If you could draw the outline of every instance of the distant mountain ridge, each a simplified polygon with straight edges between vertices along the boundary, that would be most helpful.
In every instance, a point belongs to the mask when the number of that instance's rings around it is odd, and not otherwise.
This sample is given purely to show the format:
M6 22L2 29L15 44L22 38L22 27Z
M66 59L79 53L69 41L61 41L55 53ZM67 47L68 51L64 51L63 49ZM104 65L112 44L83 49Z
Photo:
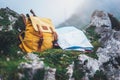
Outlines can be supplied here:
M104 11L113 15L113 17L114 17L119 20L120 20L120 14L119 16L120 12L119 3L116 3L120 1L113 0L107 1L109 0L104 0L98 1L94 0L90 1L92 0L87 0L85 5L84 3L81 7L81 4L80 6L73 15L70 16L72 17L70 17L66 20L58 25L57 27L60 28L58 27L69 26L74 26L79 29L83 29L89 26L86 26L89 24L91 19L91 15L95 10L99 10Z

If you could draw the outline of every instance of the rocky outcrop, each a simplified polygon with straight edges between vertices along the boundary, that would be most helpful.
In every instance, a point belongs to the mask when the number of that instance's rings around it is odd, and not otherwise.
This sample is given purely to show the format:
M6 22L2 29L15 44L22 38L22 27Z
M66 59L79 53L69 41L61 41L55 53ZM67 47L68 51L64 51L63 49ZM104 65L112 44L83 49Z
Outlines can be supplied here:
M98 28L102 27L106 27L111 28L112 27L111 24L110 18L109 18L107 13L103 11L96 11L98 10L94 11L91 17L91 23L89 23L93 26L96 26L96 28L100 27Z
M100 35L99 41L101 45L101 47L99 47L95 53L97 56L97 58L95 59L84 54L80 54L75 62L74 60L73 63L69 65L66 69L67 70L66 73L68 75L68 79L65 80L88 80L92 79L97 80L119 80L120 78L120 59L120 31L117 31L112 28L111 22L109 17L107 13L103 11L96 11L92 14L90 26L95 26L95 33ZM40 72L40 70L42 70L44 71L43 78L45 80L55 80L55 75L56 69L44 66L44 62L40 60L36 57L37 58L32 57L30 58L34 58L34 60L28 64L29 63L22 63L21 67L22 71L25 71L26 69L25 65L26 67L30 69L27 71L27 75L28 73L30 77L31 76L29 80L33 80L35 75L38 74L35 72ZM25 75L23 72L22 75ZM37 61L36 63L36 59L38 59ZM39 66L42 65L42 67ZM33 66L34 65L36 66Z
M0 11L0 22L1 20L0 25L4 27L0 27L2 28L0 30L3 31L4 30L9 31L13 30L14 25L20 16L20 15L7 7L5 8L1 8Z
M96 52L95 52L98 58L95 59L84 54L80 54L76 60L77 61L72 61L72 63L67 66L69 67L66 67L66 73L61 73L66 76L67 76L66 80L90 80L90 78L93 78L95 80L118 80L120 79L120 34L119 27L115 25L113 28L113 23L111 18L110 14L107 13L103 11L96 11L92 14L91 19L90 27L91 26L95 26L95 33L99 34L100 36L99 41L101 45L102 46L98 48ZM0 9L0 43L1 41L0 48L0 54L4 53L5 51L8 52L10 51L6 49L14 48L14 46L13 45L17 43L18 40L17 37L18 36L16 32L18 32L24 29L24 24L23 24L19 14L16 13L8 8L4 8ZM23 58L26 59L26 62L22 62L18 67L18 72L15 73L18 75L18 79L16 80L25 80L23 79L32 80L41 80L39 79L46 80L56 80L56 68L52 68L48 66L47 67L43 61L44 58L40 58L36 55L31 53L29 54L28 52L28 55ZM99 78L99 76L96 77L97 74L100 74L100 79ZM3 76L0 75L0 79L2 80ZM101 79L101 76L103 76L103 78ZM75 16L78 17L80 16ZM4 22L6 21L7 23Z
M18 66L19 73L18 71L18 76L19 80L27 79L28 80L41 80L39 79L44 80L57 80L55 79L55 75L56 69L54 68L50 68L49 66L45 66L43 61L41 57L40 59L36 54L30 53L27 55L23 57L28 61L26 62L19 63L21 64Z
M93 15L92 14L91 24L92 26L96 26L95 31L96 33L100 35L101 39L100 37L99 42L101 43L101 47L99 47L96 53L98 57L98 60L100 65L99 69L103 71L106 75L108 80L119 80L120 78L120 65L118 60L120 60L120 36L119 38L120 31L115 31L117 30L112 29L111 22L110 22L108 14L102 11L95 11ZM100 16L97 15L101 14L100 15Z
M22 31L25 27L25 26L22 19L20 15L7 7L5 8L1 8L0 11L0 43L1 41L0 46L0 54L7 54L8 52L12 54L13 53L9 51L17 52L18 51L14 49L13 51L14 46L18 47L19 41L18 36L20 31Z

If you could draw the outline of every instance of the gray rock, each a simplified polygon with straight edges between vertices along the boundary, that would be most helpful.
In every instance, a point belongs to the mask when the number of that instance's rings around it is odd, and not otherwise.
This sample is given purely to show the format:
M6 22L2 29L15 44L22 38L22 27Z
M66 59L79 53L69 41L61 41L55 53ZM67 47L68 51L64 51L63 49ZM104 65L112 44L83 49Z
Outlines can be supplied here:
M23 78L27 77L27 80L38 80L41 78L38 76L43 76L41 77L45 80L57 80L55 79L55 75L56 69L55 68L45 67L44 62L39 58L37 54L30 53L24 57L28 62L21 62L19 66L18 67L19 70L23 72L19 72L18 74L19 78L19 80L25 79ZM43 73L44 71L45 73L46 74ZM37 77L35 76L38 75Z
M103 11L99 11L97 10L93 12L91 19L91 21L90 25L98 27L105 27L111 29L112 27L111 28L111 23L110 18L109 18L107 13Z
M119 60L115 58L117 58L120 57L120 31L116 31L111 28L111 22L108 21L110 21L108 15L106 15L106 19L107 21L109 23L104 25L104 27L102 23L105 23L106 21L104 21L103 16L105 17L104 13L106 12L103 12L97 11L92 15L92 19L91 23L92 21L91 25L95 25L96 27L95 31L98 35L99 33L101 38L99 40L102 46L102 49L101 47L99 48L98 49L96 53L98 57L98 61L99 61L101 65L100 68L106 75L108 80L120 80L120 67Z
M56 69L54 68L46 67L45 70L44 80L57 80L55 79L55 75Z
M3 78L0 74L0 80L3 80Z
M113 38L116 40L120 41L120 31L115 31L117 32L114 32Z
M20 80L21 80L27 76L27 79L30 80L35 80L37 78L36 75L37 75L41 76L39 75L41 71L42 75L43 73L42 73L44 70L45 65L44 67L44 62L42 61L41 60L38 56L37 54L30 53L27 55L23 57L29 62L21 62L19 66L18 67L19 70L23 72L19 72L18 75ZM43 76L44 76L45 75L43 75ZM39 78L40 77L38 77L38 78Z
M72 78L73 75L74 63L73 61L72 64L71 64L66 68L67 70L66 74L70 77L69 78L68 80L73 80L75 78Z

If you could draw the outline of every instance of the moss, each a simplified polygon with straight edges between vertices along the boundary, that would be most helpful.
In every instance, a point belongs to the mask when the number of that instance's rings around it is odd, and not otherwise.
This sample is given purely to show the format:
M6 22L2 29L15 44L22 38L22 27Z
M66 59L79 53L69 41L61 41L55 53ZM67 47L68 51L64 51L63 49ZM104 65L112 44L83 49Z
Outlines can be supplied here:
M45 69L44 71L44 69L42 70L38 70L33 78L33 80L44 80Z
M7 26L11 23L10 22L8 18L7 12L4 10L0 9L0 16L4 18L2 19L0 19L0 25Z
M95 31L95 26L91 26L86 29L86 33L85 33L88 38L91 42L91 44L92 44L94 48L93 47L93 52L90 52L93 54L86 54L89 56L93 58L97 58L96 59L98 58L96 54L97 49L100 47L101 47L101 45L99 41L100 37L100 35L98 35Z
M20 30L24 31L25 29L25 25L21 16L19 16L17 21L15 23L13 28L16 30L20 29Z
M18 42L20 41L18 40L18 33L14 32L14 31L8 31L8 32L4 32L4 31L2 31L0 32L0 42L2 43L0 44L0 51L2 51L3 54L8 54L8 53L11 53L11 54L15 52L12 49L14 49L16 51L18 50L16 47L18 47ZM15 48L14 48L15 47Z
M61 65L65 67L66 67L70 64L71 64L73 60L74 62L74 60L80 53L81 52L69 51L65 51L61 49L49 49L49 50L42 52L44 53L39 53L39 57L45 57L45 59L44 60L47 65L51 67L57 67L58 66L59 67Z
M96 72L94 76L89 79L91 80L107 80L107 78L103 72L101 71L96 71Z
M95 26L91 26L86 29L86 33L85 33L88 38L90 39L91 43L95 42L93 41L98 41L99 37L100 39L100 35L98 35L95 31Z
M69 65L73 62L74 62L77 57L80 53L81 52L73 51L65 51L61 49L50 49L43 52L39 53L37 53L41 59L42 57L46 58L44 60L46 66L49 66L53 68L56 68L56 79L59 80L68 80L68 76L69 75L65 74L67 70L66 69L68 66Z
M81 80L82 77L86 75L85 74L82 68L84 67L81 65L79 65L79 60L77 58L75 61L74 69L73 76L75 79L76 80Z
M4 57L2 55L2 58L0 58L0 74L2 75L3 79L4 80L18 80L14 78L16 78L16 76L17 68L20 63L25 61L25 60L21 58L19 59L15 58L17 59L11 59L11 58L10 56L9 58L10 60L9 61L5 60L9 57Z

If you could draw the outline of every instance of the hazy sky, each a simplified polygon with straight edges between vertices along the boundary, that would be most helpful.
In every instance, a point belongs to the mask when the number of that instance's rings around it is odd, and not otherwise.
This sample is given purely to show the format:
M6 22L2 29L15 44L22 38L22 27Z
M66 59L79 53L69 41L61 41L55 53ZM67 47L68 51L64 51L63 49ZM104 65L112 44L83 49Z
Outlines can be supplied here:
M59 23L64 21L66 19L72 14L73 14L73 13L80 4L81 3L85 0L0 0L0 8L8 7L13 10L21 14L22 13L27 14L25 13L29 13L29 10L32 9L33 9L35 13L39 16L43 17L47 17L51 18L53 22L55 25L59 24Z
M80 13L80 18L82 19L81 17L86 17L86 13L89 13L90 16L91 14L95 9L99 9L108 11L109 12L113 12L114 10L114 14L118 15L120 11L120 9L117 8L120 8L119 3L120 5L120 0L0 0L0 8L4 7L8 7L13 10L19 13L19 14L24 13L24 14L29 13L29 10L32 9L33 9L36 14L41 17L47 17L52 19L53 23L55 26L62 22L68 18L74 13L78 11L80 12L79 15ZM83 21L85 21L84 18Z

